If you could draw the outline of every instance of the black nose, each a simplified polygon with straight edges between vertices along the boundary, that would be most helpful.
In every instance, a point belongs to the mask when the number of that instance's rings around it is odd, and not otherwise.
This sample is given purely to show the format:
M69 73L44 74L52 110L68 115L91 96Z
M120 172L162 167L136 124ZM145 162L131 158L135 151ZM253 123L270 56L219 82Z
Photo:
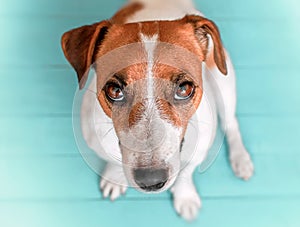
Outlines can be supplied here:
M135 181L140 188L146 191L155 191L162 188L165 184L167 181L168 177L168 173L166 169L162 169L144 168L140 168L135 170L134 171L134 177Z

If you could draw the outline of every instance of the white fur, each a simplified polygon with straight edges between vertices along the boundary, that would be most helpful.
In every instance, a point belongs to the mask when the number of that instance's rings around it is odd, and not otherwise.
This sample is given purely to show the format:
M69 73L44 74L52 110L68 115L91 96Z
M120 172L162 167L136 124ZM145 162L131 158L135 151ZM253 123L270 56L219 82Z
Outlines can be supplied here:
M166 20L175 20L183 17L187 14L202 15L200 12L195 9L192 1L190 0L133 0L129 2L141 2L144 6L144 8L128 19L127 23L130 23L143 21Z
M192 126L189 123L181 156L181 162L188 165L181 171L171 190L173 194L175 210L183 217L188 220L192 220L196 217L198 210L201 206L201 202L192 180L192 175L195 169L204 159L208 151L215 133L217 121L216 112L223 106L225 111L219 111L222 126L225 131L229 147L230 161L234 172L239 178L248 179L253 175L253 166L250 157L243 144L237 120L235 115L236 107L235 73L228 53L226 56L227 61L228 73L226 77L222 75L216 67L209 69L204 66L203 79L203 84L205 95L191 122L197 119L199 125L200 131L198 135L198 144L197 149L193 155L189 149L194 142L193 140L189 140ZM83 134L89 146L108 162L113 162L121 166L121 155L116 134L112 128L112 122L104 113L100 106L95 104L96 98L94 94L90 95L86 94L83 100L82 111L82 122ZM181 18L187 14L203 15L199 11L195 10L190 0L137 0L144 3L145 7L130 18L127 22L137 22L149 20L172 20ZM110 191L111 199L115 199L124 190L122 186L117 187L106 182L109 181L117 181L116 184L127 182L123 173L119 179L114 179L114 169L109 167L104 175L105 181L100 185L104 192L104 196L108 196ZM152 66L151 62L153 50L153 42L155 38L143 37L150 64L148 66L148 95L152 96L151 92L153 92L151 74ZM221 90L221 100L216 100L213 94ZM100 150L98 139L104 140L102 144L106 152ZM112 158L105 153L112 152L116 158ZM95 90L95 82L90 85L90 90ZM91 122L95 113L98 118L95 122ZM107 127L102 124L106 122ZM110 142L105 143L105 139Z
M158 36L157 34L153 35L155 36L149 37L141 33L140 36L141 36L141 40L147 54L147 98L153 99L152 98L154 97L153 92L154 86L153 75L154 57L154 51L157 44L157 40Z
M83 97L81 109L81 124L82 132L83 136L89 147L93 150L102 158L109 163L113 163L117 165L122 165L121 160L121 153L118 142L118 138L114 129L113 130L113 125L112 120L108 117L100 106L97 99L96 92L96 75L91 81L91 83L88 88Z
M148 36L140 32L140 38L147 57L146 82L146 92L142 98L143 103L145 99L146 107L144 114L137 124L128 131L121 131L119 134L120 141L123 141L125 147L129 148L126 154L126 158L133 166L137 161L141 152L145 160L152 159L164 160L165 163L169 163L173 168L169 169L170 178L164 187L168 187L174 183L175 177L179 171L180 163L178 155L174 153L180 148L180 136L182 132L182 128L175 127L166 120L161 118L161 114L159 109L156 105L154 91L154 85L153 68L155 63L154 60L154 55L157 44L158 34L154 34L153 36ZM124 166L125 174L130 184L138 189L138 188L132 176L130 169ZM149 132L149 137L145 139L139 139L137 135L143 134L146 125L142 122L146 122ZM148 168L152 165L150 160Z

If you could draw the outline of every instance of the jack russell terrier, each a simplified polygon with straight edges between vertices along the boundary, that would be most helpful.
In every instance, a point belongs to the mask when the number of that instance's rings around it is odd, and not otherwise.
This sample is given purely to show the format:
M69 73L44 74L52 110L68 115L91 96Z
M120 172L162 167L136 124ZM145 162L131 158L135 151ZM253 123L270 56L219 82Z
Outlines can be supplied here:
M249 179L253 173L253 165L250 157L243 144L236 115L236 96L235 73L229 56L223 47L217 26L194 8L191 0L132 0L109 20L77 28L66 32L62 37L62 48L65 56L77 73L80 88L84 88L90 67L95 70L96 78L90 85L83 99L81 113L81 123L83 135L89 147L107 162L100 184L104 197L109 197L113 200L126 191L128 185L146 193L158 193L171 188L176 212L188 221L195 218L201 205L201 200L195 188L192 177L195 168L203 162L211 146L215 135L218 115L227 140L231 165L235 175L245 180ZM190 128L193 121L203 122L198 124L197 145L194 149ZM110 122L109 126L101 125L102 121ZM95 90L94 96L88 95L91 90ZM103 138L101 147L97 142Z

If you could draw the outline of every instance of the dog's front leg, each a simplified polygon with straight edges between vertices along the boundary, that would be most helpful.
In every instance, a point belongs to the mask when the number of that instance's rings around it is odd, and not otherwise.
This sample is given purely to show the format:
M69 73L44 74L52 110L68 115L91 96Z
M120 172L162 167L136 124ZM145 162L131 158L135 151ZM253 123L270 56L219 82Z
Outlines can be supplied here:
M112 201L119 197L120 195L125 193L127 189L127 184L128 186L127 180L124 174L122 166L110 163L107 163L107 164L104 171L103 170L102 177L100 183L100 189L102 190L103 196L104 198L109 197Z
M214 66L208 67L204 69L209 71L206 73L208 79L210 79L212 84L217 84L214 91L216 94L220 92L221 97L219 97L217 104L218 104L219 114L221 122L221 125L226 135L229 151L229 156L230 162L232 169L236 176L241 178L247 181L253 175L254 169L253 163L251 158L243 143L238 121L236 117L236 103L237 99L236 94L236 78L233 66L230 58L228 54L226 54L226 61L228 70L228 74L225 78L218 69Z
M181 164L184 168L180 171L178 176L171 190L173 196L175 211L185 219L189 221L193 220L197 217L198 211L201 207L201 201L194 184L193 179L193 173L197 167L201 164L207 155L208 150L211 145L211 141L215 134L217 124L215 111L210 111L209 106L208 100L204 99L200 104L196 112L192 118L189 124L184 138L184 142L181 151ZM195 139L195 131L191 130L196 127L197 129L197 136Z
M184 168L180 173L176 181L171 189L173 196L174 207L177 213L185 219L189 221L193 220L197 217L198 211L201 207L201 201L193 182L192 176L195 169L197 165L192 165L190 164Z

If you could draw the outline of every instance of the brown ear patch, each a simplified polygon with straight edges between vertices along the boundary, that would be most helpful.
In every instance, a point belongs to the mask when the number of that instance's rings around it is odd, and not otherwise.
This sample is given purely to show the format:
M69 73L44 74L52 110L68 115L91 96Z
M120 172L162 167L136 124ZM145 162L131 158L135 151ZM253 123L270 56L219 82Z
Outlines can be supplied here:
M94 55L96 47L100 46L100 45L104 39L106 34L108 30L111 25L108 21L104 21L91 25L83 26L69 31L63 34L61 41L62 48L65 56L69 62L75 70L77 74L80 88L83 88L86 81L89 68L95 59Z
M195 24L194 25L195 31L197 36L197 33L203 36L210 35L213 41L214 47L213 53L215 63L222 74L227 75L227 71L226 58L219 31L217 27L214 22L203 17L199 16L197 16L189 15L184 18L187 22Z

